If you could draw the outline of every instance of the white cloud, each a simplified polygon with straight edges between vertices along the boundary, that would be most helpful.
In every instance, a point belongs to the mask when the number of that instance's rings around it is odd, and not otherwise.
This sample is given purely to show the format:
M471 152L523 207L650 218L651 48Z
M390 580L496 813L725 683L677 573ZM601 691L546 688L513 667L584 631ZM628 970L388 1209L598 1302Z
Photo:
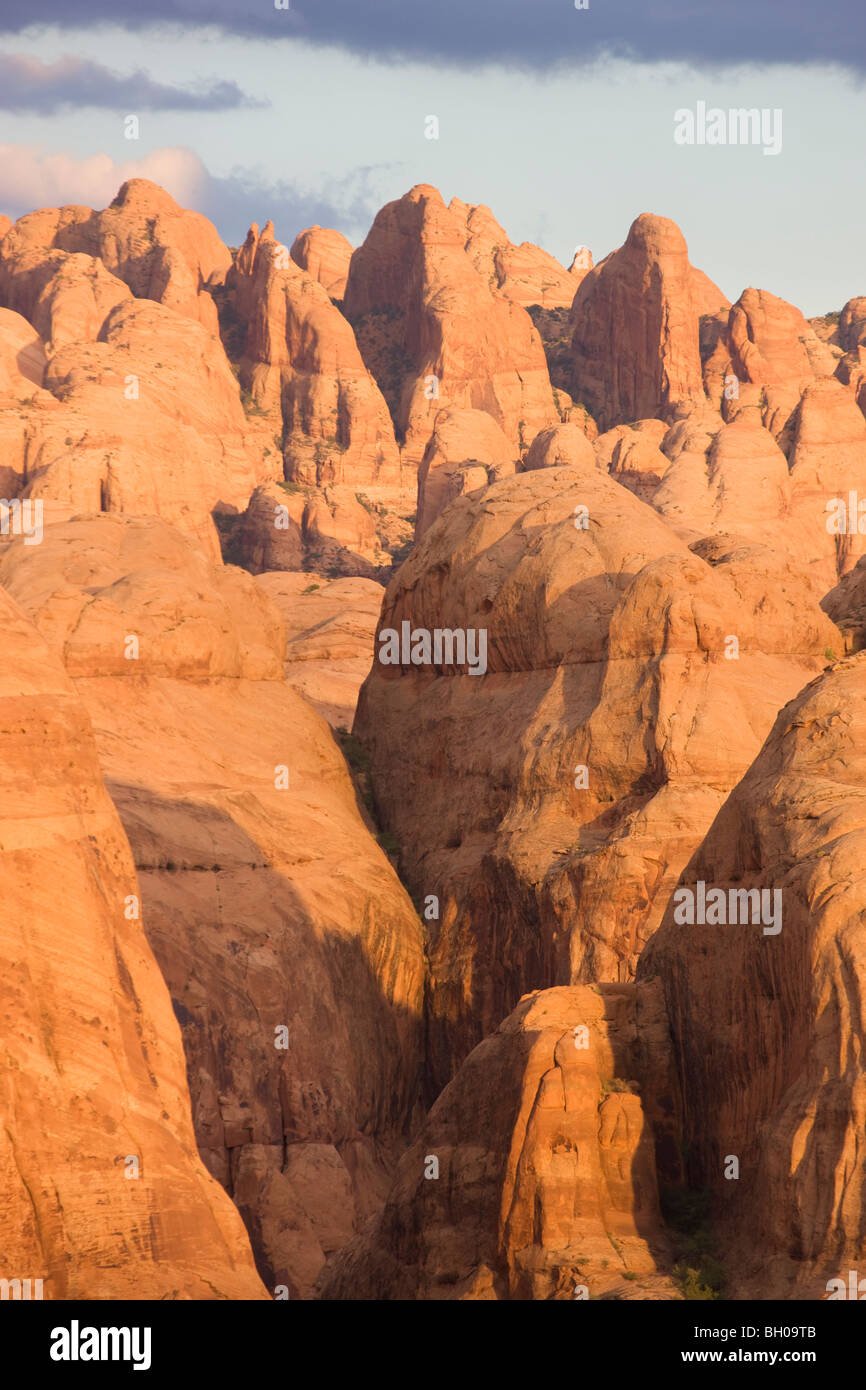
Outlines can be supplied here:
M210 178L202 162L191 150L181 147L155 149L139 159L117 162L104 152L81 158L36 146L0 143L0 208L17 217L36 208L81 204L101 209L111 202L123 182L134 177L150 179L165 188L181 205L195 207L203 201Z
M343 179L324 177L305 187L281 180L271 181L261 168L235 168L226 176L213 175L198 156L186 147L166 147L153 150L139 159L119 162L104 153L80 157L34 145L0 144L0 213L7 212L14 220L36 209L75 204L101 209L110 204L124 181L133 178L146 178L168 191L180 205L209 217L229 244L241 243L251 222L273 219L279 236L290 243L301 229L314 223L337 227L353 239L362 239L382 199L376 182L388 166L361 166Z

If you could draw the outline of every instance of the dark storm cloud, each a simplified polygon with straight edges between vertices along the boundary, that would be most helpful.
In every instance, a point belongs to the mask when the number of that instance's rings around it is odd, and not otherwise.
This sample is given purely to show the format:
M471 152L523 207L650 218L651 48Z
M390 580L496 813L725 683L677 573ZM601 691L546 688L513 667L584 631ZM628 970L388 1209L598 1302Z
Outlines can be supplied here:
M153 81L145 72L138 70L126 76L120 75L95 62L68 57L49 64L27 55L0 55L0 109L19 112L28 111L44 115L69 107L127 108L132 110L203 111L221 111L262 104L249 99L232 81L223 81L200 88L178 88Z
M133 31L170 21L191 30L214 26L236 35L269 40L298 37L386 60L405 58L469 65L492 62L538 70L589 62L608 52L642 61L681 60L703 67L744 63L837 62L863 73L866 68L866 8L862 0L589 0L589 9L576 10L574 0L290 0L290 9L277 10L272 0L78 0L71 5L65 0L0 0L0 31L17 34L30 25L44 23L77 29L99 24L121 25Z

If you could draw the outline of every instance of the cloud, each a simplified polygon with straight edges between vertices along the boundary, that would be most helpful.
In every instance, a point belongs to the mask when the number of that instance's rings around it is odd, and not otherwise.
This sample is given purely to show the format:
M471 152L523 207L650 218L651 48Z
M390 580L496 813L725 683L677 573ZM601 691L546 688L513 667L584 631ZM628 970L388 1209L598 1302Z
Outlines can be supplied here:
M189 150L182 148L166 148L155 150L142 158L118 163L105 153L80 158L27 145L0 144L0 208L16 218L38 208L77 204L103 208L111 202L119 187L127 178L140 177L159 183L182 205L192 206L203 197L209 176L200 159Z
M112 108L135 113L143 110L220 111L265 104L246 96L233 81L221 81L213 85L194 89L174 87L153 81L145 72L138 70L128 75L116 74L97 62L67 56L50 64L28 55L0 55L0 109L19 112L27 110L48 116L64 106Z
M0 209L15 219L38 208L77 204L103 209L111 202L124 180L143 177L161 185L182 206L201 212L214 222L227 244L241 244L252 221L273 220L277 236L290 244L300 230L315 223L338 228L354 242L362 238L383 199L379 186L383 172L393 166L372 166L358 169L343 178L323 178L317 186L304 188L291 183L270 181L257 169L239 169L226 176L214 176L193 151L180 146L157 149L137 160L117 162L104 153L82 158L27 145L0 144Z
M233 244L241 243L253 219L261 225L269 218L273 219L277 238L290 244L299 231L314 224L336 228L356 244L363 239L375 215L385 200L381 190L381 176L396 166L384 164L359 168L343 178L324 178L314 187L304 187L283 181L271 182L254 170L237 170L227 177L209 177L199 207L218 227L225 240Z
M103 24L139 30L171 22L192 33L215 27L229 33L270 41L301 38L314 43L336 45L362 55L392 61L412 59L472 66L490 62L537 70L590 63L609 52L643 62L684 61L705 68L752 63L840 64L863 73L866 69L866 9L861 0L830 0L792 5L790 0L616 0L589 0L589 9L576 10L573 0L411 0L379 0L374 4L350 0L290 0L289 8L278 10L270 0L251 5L227 0L91 0L28 0L27 6L4 6L0 32L18 33L37 23L77 29Z

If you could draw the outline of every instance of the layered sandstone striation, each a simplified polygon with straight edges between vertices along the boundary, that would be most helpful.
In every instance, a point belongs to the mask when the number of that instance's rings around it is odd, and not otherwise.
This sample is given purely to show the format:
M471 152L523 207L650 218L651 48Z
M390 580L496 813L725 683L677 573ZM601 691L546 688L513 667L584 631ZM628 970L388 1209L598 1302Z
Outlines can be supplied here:
M472 1052L433 1106L416 1141L402 1159L382 1216L329 1264L322 1277L321 1296L332 1299L473 1300L671 1299L681 1296L668 1275L670 1253L660 1216L652 1116L674 1107L674 1078L660 986L656 984L548 989L525 997L499 1028Z
M716 1200L716 1225L736 1297L824 1299L830 1281L862 1262L864 1080L862 1071L864 946L863 919L866 763L858 730L866 713L866 666L862 653L835 664L782 709L761 752L722 808L681 878L683 885L740 894L780 894L777 930L769 912L756 921L750 902L721 925L687 925L673 900L639 964L639 978L658 977L664 985L685 1106L684 1133L692 1185L711 1188ZM739 1181L725 1179L731 1154L739 1160Z
M818 595L794 565L756 547L698 556L653 511L597 468L574 466L525 472L451 504L406 560L386 592L379 629L486 631L486 674L470 674L469 665L383 665L382 640L359 702L355 731L368 748L378 815L401 845L401 871L417 897L438 899L437 914L430 922L431 958L429 1068L435 1083L444 1084L458 1061L514 1004L527 987L631 977L641 948L656 929L671 887L721 804L759 749L779 706L824 665L826 648L841 650L842 636L818 607Z
M709 303L728 306L723 294L690 265L685 239L673 221L643 213L633 223L623 246L608 256L582 279L572 309L573 337L573 396L587 407L602 429L650 416L672 417L674 412L704 399L698 324Z
M270 221L261 231L254 223L228 279L233 314L243 327L244 337L239 363L240 377L257 411L279 430L287 480L314 485L337 484L400 483L400 463L391 420L382 394L363 361L351 327L318 279L300 268L283 244L276 241Z
M0 1244L3 1279L43 1279L45 1299L265 1299L238 1213L196 1154L180 1034L168 993L142 929L142 896L127 838L103 783L90 720L63 667L6 592L0 589L3 662L0 671L0 951L3 986L0 1001Z
M403 1148L417 1096L424 961L420 925L405 891L369 828L341 753L326 722L284 682L285 635L279 612L255 578L231 567L213 566L182 534L158 521L101 515L48 527L41 547L11 541L0 560L0 581L15 595L65 661L93 722L102 771L135 854L146 929L182 1026L196 1136L203 1159L241 1208L267 1288L287 1287L292 1298L308 1292L326 1255L349 1239L382 1199L391 1165Z
M381 210L361 247L318 225L282 245L270 223L230 252L212 225L145 180L129 180L106 210L67 206L0 221L0 816L0 1048L0 1244L3 1278L43 1278L48 1298L551 1300L701 1297L701 1271L683 1277L681 1236L660 1215L711 1197L719 1253L733 1297L816 1299L862 1260L862 792L858 731L866 711L866 298L812 321L769 291L747 288L734 305L697 269L675 223L644 213L600 265L581 247L568 269L533 244L513 245L490 211L419 185ZM721 888L747 915L694 926L680 911L684 889Z
M355 330L365 359L386 395L407 463L420 465L439 411L446 408L483 410L490 414L504 432L513 451L526 448L536 431L558 420L541 340L524 308L504 297L475 266L466 248L466 229L458 216L447 208L436 188L419 184L401 199L386 205L378 214L364 243L352 256L343 307Z

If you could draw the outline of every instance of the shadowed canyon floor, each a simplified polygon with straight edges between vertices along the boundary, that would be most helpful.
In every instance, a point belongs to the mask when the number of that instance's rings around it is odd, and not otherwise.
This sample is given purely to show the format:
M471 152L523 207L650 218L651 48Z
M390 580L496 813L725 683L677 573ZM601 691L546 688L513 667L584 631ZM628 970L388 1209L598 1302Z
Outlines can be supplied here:
M130 179L107 208L45 208L0 229L0 1277L40 1276L48 1298L468 1300L824 1299L833 1279L866 1259L866 879L862 868L866 819L866 296L813 321L767 290L748 287L733 304L691 260L680 228L644 212L601 260L584 247L568 267L533 243L513 244L491 210L419 185L381 209L358 248L332 228L252 226L238 249L153 182Z

